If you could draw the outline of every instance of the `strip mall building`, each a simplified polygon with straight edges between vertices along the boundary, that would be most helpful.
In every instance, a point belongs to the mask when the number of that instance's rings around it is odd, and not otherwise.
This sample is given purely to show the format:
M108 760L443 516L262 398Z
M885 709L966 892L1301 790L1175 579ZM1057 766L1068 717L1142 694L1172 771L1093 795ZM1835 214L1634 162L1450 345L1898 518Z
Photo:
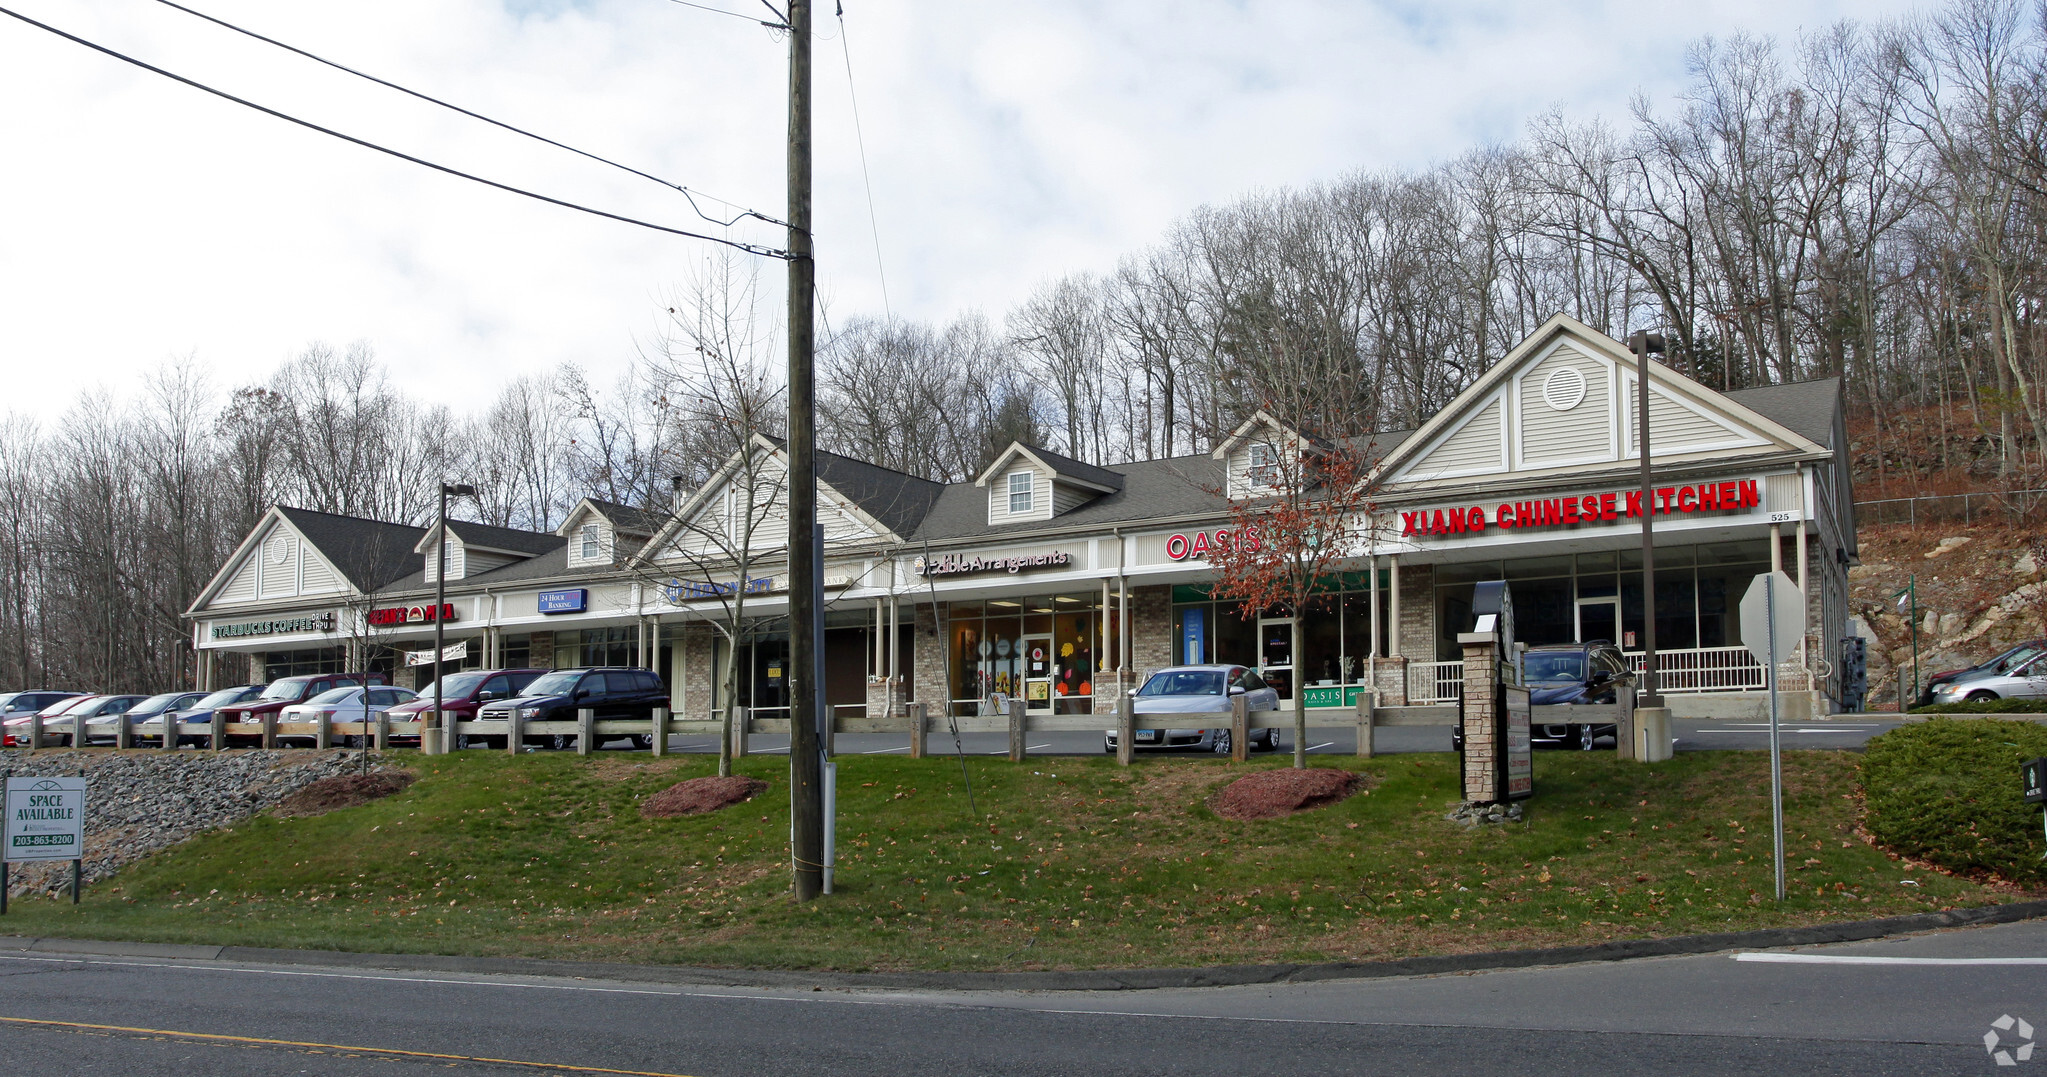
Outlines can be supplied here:
M1523 643L1610 639L1635 652L1642 632L1640 514L1654 512L1656 635L1665 688L1679 717L1760 714L1764 676L1741 644L1737 602L1754 575L1781 566L1805 590L1807 622L1802 656L1783 671L1791 715L1834 709L1848 619L1846 571L1857 553L1839 383L1831 380L1720 393L1652 363L1650 420L1654 492L1645 506L1636 469L1634 361L1622 344L1559 315L1420 428L1377 435L1375 538L1329 580L1325 600L1302 612L1303 653L1290 655L1290 610L1252 613L1211 597L1207 554L1228 527L1230 498L1258 496L1262 464L1297 437L1261 415L1207 454L1098 467L1016 443L971 482L933 483L845 457L820 454L819 517L826 527L826 696L839 714L878 713L910 699L973 713L994 696L1022 697L1036 713L1104 713L1150 670L1187 661L1257 664L1313 707L1342 707L1373 685L1386 705L1448 702L1462 685L1456 634L1469 629L1474 583L1507 579ZM738 702L769 718L786 706L788 682L781 445L762 438L669 518L586 499L550 534L450 522L445 604L434 604L435 531L277 507L247 537L188 612L210 686L383 664L409 684L428 677L436 621L450 642L449 667L647 665L663 672L679 715L707 716L720 704L716 675L730 646L739 648ZM736 645L727 630L738 601L746 619ZM749 519L757 539L741 572Z

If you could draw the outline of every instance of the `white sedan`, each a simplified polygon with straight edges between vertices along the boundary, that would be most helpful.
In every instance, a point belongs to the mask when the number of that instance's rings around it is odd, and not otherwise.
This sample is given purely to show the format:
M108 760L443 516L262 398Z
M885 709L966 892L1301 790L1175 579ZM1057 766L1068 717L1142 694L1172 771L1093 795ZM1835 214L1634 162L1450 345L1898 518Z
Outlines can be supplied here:
M373 720L376 713L416 698L416 693L409 689L383 686L374 686L368 689L358 686L345 686L332 689L302 703L286 707L279 714L279 723L303 723L316 722L322 714L339 722ZM290 739L312 741L310 737L296 736ZM366 690L369 694L368 706L364 702L363 695Z
M1278 710L1279 693L1264 682L1255 669L1237 665L1215 664L1171 667L1152 673L1133 695L1137 715L1185 713L1209 714L1229 711L1231 697L1244 696L1251 712ZM1231 751L1231 732L1226 724L1219 728L1137 730L1132 748L1192 748L1226 754ZM1252 730L1250 748L1277 749L1279 741L1278 729ZM1118 734L1112 730L1105 731L1105 752L1116 752Z
M2042 654L2004 673L1981 675L1938 685L1932 692L1933 702L1937 704L1994 700L2004 698L2032 698L2047 697L2047 654Z

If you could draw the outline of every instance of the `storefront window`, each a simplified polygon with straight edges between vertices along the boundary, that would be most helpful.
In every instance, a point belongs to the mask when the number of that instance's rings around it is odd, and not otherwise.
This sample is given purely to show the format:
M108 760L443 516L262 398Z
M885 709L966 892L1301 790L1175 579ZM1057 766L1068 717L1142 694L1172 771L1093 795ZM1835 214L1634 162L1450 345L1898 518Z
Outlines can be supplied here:
M605 627L581 630L579 665L584 666L636 666L634 628L630 626Z
M341 646L287 651L271 651L264 655L266 680L273 681L284 677L344 672L355 672L343 669L346 651ZM381 666L372 661L372 668L389 673L390 662L387 657Z
M1174 664L1222 663L1247 665L1267 672L1267 679L1289 697L1294 680L1307 684L1357 684L1367 679L1367 664L1373 648L1371 582L1368 573L1347 573L1330 577L1324 594L1311 604L1302 623L1302 656L1298 664L1289 660L1291 641L1287 610L1279 607L1246 617L1240 603L1212 600L1206 589L1185 584L1174 588ZM1390 575L1381 569L1379 591L1381 651L1390 634Z
M1102 612L1098 593L991 599L984 603L955 603L947 609L953 704L965 713L998 712L1006 699L1022 697L1031 711L1065 714L1091 713Z

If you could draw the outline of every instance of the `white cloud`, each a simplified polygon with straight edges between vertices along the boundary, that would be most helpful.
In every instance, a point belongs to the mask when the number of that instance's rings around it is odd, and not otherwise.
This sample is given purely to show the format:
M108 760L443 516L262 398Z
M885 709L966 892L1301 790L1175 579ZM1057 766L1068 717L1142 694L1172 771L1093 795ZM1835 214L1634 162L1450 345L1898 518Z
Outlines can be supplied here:
M1027 5L849 0L847 20L891 301L897 315L940 319L972 306L998 315L1039 281L1068 271L1105 271L1194 207L1251 191L1327 181L1351 170L1416 167L1516 133L1528 117L1549 107L1618 119L1637 87L1664 98L1684 81L1683 48L1694 37L1745 29L1789 39L1843 17L1878 18L1907 6L1885 2L1710 0L1681 5L1047 0ZM408 389L466 407L501 377L576 362L603 373L653 331L655 308L706 246L541 205L402 163L212 98L0 17L0 355L13 390L6 407L39 408L94 383L121 386L167 357L194 351L230 381L257 377L309 341L372 340ZM562 140L777 215L783 211L784 43L756 24L657 0L498 4L475 0L365 0L344 6L193 0L199 9ZM495 179L680 227L706 228L672 192L403 98L144 0L16 0L25 14L287 112ZM819 273L836 318L882 308L837 24L823 4L816 45ZM752 15L758 0L704 0ZM780 243L758 223L733 234Z

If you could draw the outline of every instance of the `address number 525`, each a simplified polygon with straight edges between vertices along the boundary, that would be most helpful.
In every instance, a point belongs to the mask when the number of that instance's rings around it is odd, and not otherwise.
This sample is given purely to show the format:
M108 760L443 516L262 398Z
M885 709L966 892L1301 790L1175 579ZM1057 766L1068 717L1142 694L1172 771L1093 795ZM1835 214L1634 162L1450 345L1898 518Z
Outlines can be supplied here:
M1768 522L1773 524L1792 523L1797 521L1797 513L1790 511L1776 511L1768 514Z

